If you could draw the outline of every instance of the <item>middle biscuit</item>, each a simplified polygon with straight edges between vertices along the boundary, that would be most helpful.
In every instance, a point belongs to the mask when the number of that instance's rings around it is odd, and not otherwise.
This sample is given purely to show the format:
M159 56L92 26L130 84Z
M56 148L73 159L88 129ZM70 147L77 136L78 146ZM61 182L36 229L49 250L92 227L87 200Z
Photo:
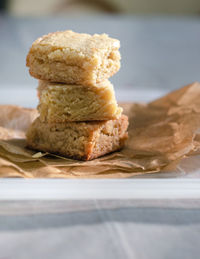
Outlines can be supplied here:
M45 81L40 80L38 88L39 102L38 109L40 113L40 120L43 122L53 122L61 123L69 121L81 121L102 120L106 120L115 119L119 118L122 112L122 108L118 106L116 100L113 85L107 80L98 84L94 86L71 85L58 83L52 83Z

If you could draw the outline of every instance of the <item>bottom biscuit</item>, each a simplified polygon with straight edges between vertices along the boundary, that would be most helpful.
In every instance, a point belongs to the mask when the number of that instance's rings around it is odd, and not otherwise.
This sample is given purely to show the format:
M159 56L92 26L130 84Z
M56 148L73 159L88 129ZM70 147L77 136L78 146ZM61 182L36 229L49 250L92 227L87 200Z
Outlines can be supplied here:
M30 127L27 132L27 145L31 148L37 150L46 152L53 153L80 160L91 160L122 148L128 136L127 130L128 126L128 116L122 115L119 119L104 121L77 122L73 122L54 124L48 124L40 121L39 117L34 121Z

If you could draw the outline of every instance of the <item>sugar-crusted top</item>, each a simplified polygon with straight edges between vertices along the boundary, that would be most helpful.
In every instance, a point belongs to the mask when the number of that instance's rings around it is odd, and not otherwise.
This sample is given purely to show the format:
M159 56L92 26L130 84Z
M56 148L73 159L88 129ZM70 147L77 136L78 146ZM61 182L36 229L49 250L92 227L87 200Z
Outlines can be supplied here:
M40 47L44 46L45 47L49 47L57 49L69 49L70 51L74 51L84 55L85 56L90 56L97 52L100 52L109 49L119 49L120 45L120 44L119 40L111 38L106 34L97 34L91 35L83 33L77 33L70 30L66 30L68 31L60 31L52 33L49 33L49 34L39 38L34 42L32 46L33 48L39 45Z

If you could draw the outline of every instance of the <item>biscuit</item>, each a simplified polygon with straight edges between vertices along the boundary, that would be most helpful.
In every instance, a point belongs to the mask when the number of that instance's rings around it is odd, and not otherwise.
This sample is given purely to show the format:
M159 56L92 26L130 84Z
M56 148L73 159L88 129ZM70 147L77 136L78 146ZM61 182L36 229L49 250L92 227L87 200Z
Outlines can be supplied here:
M99 122L94 121L92 122L81 122L55 123L51 124L47 123L43 123L38 117L30 127L27 133L27 146L35 150L58 154L63 156L80 160L90 160L120 149L124 146L125 141L128 136L127 130L128 124L128 120L127 116L123 115L118 119Z
M40 118L42 122L55 122L59 123L71 121L80 121L103 120L107 120L119 118L121 115L122 109L117 104L115 97L114 89L112 84L107 80L94 87L93 86L71 85L55 83L50 83L47 81L39 81L38 93L40 101L38 107Z
M76 33L72 31L61 31L59 32L51 33L38 39L33 43L26 60L26 64L29 68L29 71L32 76L36 78L53 82L58 82L70 84L93 85L107 79L118 71L120 67L120 55L119 51L120 43L118 40L108 37L105 33L100 35L96 34L92 35L80 33Z

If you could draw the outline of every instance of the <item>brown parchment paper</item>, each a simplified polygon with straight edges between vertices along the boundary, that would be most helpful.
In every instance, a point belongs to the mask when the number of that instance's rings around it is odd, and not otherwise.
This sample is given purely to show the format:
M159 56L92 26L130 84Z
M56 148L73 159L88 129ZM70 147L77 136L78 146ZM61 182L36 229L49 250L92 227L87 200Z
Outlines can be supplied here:
M200 83L196 82L171 93L148 104L126 103L122 104L124 109L124 113L128 115L130 124L129 129L129 138L124 149L91 161L83 162L62 157L33 151L26 148L25 136L25 132L27 128L33 120L38 115L36 110L26 109L14 106L0 106L0 177L27 177L32 178L36 177L73 178L92 178L131 177L136 175L159 172L167 168L174 167L184 157L200 153Z

